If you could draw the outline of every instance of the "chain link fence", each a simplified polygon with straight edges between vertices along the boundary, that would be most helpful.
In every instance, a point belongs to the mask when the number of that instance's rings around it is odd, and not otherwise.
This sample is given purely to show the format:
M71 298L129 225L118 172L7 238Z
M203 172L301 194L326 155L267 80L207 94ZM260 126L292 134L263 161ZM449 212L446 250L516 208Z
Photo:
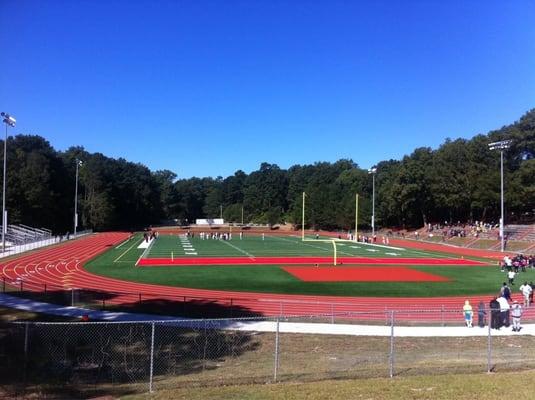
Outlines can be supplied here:
M327 379L405 376L409 375L517 370L535 367L535 337L528 335L514 335L509 329L471 328L477 336L444 336L445 329L458 329L464 332L470 328L434 326L438 335L419 337L407 333L411 328L405 323L396 321L396 312L391 312L389 321L362 323L366 315L352 313L299 317L193 320L121 323L117 322L83 322L61 323L23 322L0 325L0 383L15 395L31 390L62 392L72 397L83 397L89 394L147 392L184 386L208 386L232 384L317 381Z

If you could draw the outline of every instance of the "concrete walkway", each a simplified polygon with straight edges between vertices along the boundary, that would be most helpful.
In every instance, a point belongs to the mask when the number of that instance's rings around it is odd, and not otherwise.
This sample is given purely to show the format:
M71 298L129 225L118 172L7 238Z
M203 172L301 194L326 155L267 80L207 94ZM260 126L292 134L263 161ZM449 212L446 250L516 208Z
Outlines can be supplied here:
M73 318L80 318L84 315L88 315L90 321L115 322L150 322L159 321L168 323L172 321L180 326L197 328L203 327L209 322L209 328L229 329L243 331L268 332L275 332L277 328L277 321L239 320L198 320L148 314L138 314L119 312L100 311L76 307L64 306L34 301L27 299L0 293L0 306L26 311ZM391 326L378 325L315 323L301 323L280 321L279 326L279 332L286 333L320 334L331 335L367 336L391 336ZM462 326L424 326L418 327L394 326L394 336L399 337L470 337L479 336L484 337L489 335L488 327L482 328L477 327L469 328ZM511 331L511 327L491 331L491 336L505 336L528 335L535 336L535 324L525 324L519 333Z

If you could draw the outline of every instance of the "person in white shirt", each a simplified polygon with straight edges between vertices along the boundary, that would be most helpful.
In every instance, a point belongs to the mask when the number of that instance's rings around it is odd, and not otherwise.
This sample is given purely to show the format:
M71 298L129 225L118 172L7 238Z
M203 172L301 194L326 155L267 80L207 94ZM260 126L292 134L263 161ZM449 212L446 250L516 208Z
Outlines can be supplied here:
M515 300L511 309L512 320L513 322L513 326L512 330L515 332L520 332L521 328L520 324L520 320L523 312L522 307L519 303Z
M510 285L514 285L515 272L511 270L508 273L508 277L509 283Z
M530 296L533 290L530 285L529 286L527 282L524 282L524 284L520 286L520 288L519 289L522 294L524 298L524 305L525 307L529 307L530 303Z
M500 327L502 326L509 327L510 323L509 320L510 306L507 300L503 297L499 297L497 300L500 306Z

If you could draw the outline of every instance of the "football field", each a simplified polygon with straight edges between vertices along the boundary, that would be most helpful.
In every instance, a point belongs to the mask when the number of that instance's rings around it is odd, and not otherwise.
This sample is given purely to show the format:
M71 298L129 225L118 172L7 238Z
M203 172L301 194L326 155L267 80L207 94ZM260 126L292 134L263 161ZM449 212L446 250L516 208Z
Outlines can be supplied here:
M235 234L227 240L207 238L203 239L197 234L193 237L182 235L163 235L149 243L144 244L141 236L137 235L86 264L87 270L98 274L130 281L202 289L273 293L348 296L426 297L497 293L504 278L495 261L469 258L453 254L378 244L359 243L342 240L308 237L303 242L300 236L257 234L242 235ZM535 273L527 271L522 279L534 280ZM334 262L336 248L336 267Z

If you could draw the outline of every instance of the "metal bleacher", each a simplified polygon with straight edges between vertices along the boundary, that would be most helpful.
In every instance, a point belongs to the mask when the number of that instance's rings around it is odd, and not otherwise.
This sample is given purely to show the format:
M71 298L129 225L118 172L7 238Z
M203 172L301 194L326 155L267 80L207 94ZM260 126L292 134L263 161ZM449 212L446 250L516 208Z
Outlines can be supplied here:
M506 225L504 229L506 234L510 240L532 241L535 240L535 225Z
M47 239L53 236L51 230L44 228L34 228L26 225L20 224L16 225L8 225L7 230L5 236L6 242L7 242L13 245L22 245L30 243ZM0 229L2 229L1 225Z

